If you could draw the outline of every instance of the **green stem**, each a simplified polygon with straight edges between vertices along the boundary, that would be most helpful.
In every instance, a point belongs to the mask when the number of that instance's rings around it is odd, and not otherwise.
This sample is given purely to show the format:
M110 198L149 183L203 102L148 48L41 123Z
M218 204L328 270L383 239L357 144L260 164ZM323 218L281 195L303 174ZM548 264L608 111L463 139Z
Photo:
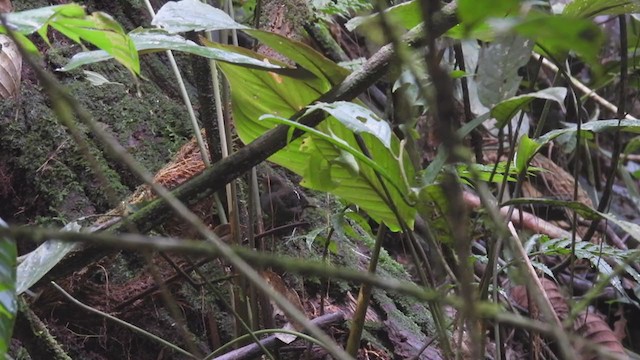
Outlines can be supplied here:
M356 311L353 316L351 330L348 339L346 349L347 353L354 357L357 357L357 353L360 346L360 341L364 327L365 318L373 288L372 284L363 284L361 286L358 298ZM368 273L371 274L375 274L383 241L387 232L387 228L384 224L380 224L369 264Z

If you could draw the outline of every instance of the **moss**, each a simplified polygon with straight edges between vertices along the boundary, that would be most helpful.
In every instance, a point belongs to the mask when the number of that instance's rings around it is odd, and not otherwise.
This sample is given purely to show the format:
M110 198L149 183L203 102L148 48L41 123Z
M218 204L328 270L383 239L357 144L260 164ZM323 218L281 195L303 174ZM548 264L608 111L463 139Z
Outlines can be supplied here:
M436 335L435 326L428 310L421 306L415 301L406 297L394 296L382 290L375 289L372 294L372 298L376 305L383 310L386 317L386 321L394 325L398 328L411 334L417 338L423 338L424 334L431 335ZM405 306L399 305L398 300L405 305ZM411 306L406 305L411 304Z
M146 258L141 254L134 252L122 251L118 256L114 256L112 260L108 262L107 272L109 275L109 282L116 285L125 284L139 275L140 271L147 263Z
M105 150L83 126L77 125L89 143L90 153L96 158L98 167L106 179L106 183L99 181L88 162L86 155L82 154L64 126L60 125L50 108L52 104L28 72L24 79L19 100L1 102L0 109L3 118L0 122L0 141L1 145L0 162L10 170L13 190L12 194L2 194L7 197L0 208L0 215L16 222L32 222L35 217L45 224L57 224L98 212L105 212L114 206L139 184L139 180L127 169L105 154ZM95 120L111 133L151 172L158 170L185 141L190 134L187 116L182 105L164 95L161 89L147 81L140 81L139 87L128 71L114 62L105 62L92 66L91 70L105 74L112 81L120 83L94 86L84 79L80 70L69 73L57 73L58 77L79 103L91 113ZM74 46L58 46L47 50L47 61L51 68L59 68L73 52ZM18 197L30 194L25 206L25 199ZM109 199L109 188L116 198ZM48 223L46 217L52 218Z
M391 293L387 293L387 296L394 301L399 311L411 320L415 324L420 327L421 331L427 334L436 334L436 330L434 321L430 311L423 302L411 297Z

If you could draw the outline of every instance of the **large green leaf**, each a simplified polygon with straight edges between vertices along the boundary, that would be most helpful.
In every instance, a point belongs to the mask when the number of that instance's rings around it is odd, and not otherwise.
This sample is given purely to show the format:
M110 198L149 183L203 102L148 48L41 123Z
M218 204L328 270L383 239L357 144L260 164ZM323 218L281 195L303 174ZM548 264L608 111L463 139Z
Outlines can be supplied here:
M478 61L478 69L476 79L478 95L479 100L485 107L490 108L498 103L515 95L519 87L522 78L518 74L518 70L529 61L534 44L531 40L512 34L500 38L482 48L480 54Z
M131 32L130 37L136 50L145 53L155 52L169 50L181 51L221 61L236 63L256 68L268 69L272 71L277 71L283 68L281 65L268 63L246 55L235 52L202 46L197 44L178 35L170 34L165 31L152 29L153 30L146 30ZM69 63L60 70L67 71L74 69L80 66L107 60L114 58L110 53L100 50L79 53L73 56Z
M514 30L521 35L533 39L549 53L559 59L570 51L574 51L586 61L593 66L599 66L597 59L601 48L600 45L603 40L603 35L599 28L592 22L586 19L568 16L558 15L553 15L537 12L530 12L525 19L514 26Z
M302 150L311 160L309 165L302 174L304 178L301 184L312 189L328 191L342 198L359 206L378 222L383 222L394 231L401 230L398 220L390 208L390 204L376 173L380 174L391 197L390 201L397 209L402 219L412 227L415 215L415 209L407 203L410 192L407 179L413 181L414 172L407 157L400 161L393 155L401 153L399 141L394 135L391 140L391 151L381 144L378 138L367 133L360 134L371 156L371 160L376 164L375 169L360 159L351 159L352 151L346 153L340 147L336 146L330 141L313 136L306 138ZM357 141L352 131L333 118L329 118L317 128L353 149L359 149ZM313 176L317 169L328 169L325 173L330 176L331 184L326 188L322 187L327 184L326 179L318 179ZM313 141L313 146L308 145L307 140ZM407 174L405 179L402 174Z
M75 4L65 4L39 8L36 9L10 13L5 14L7 22L12 30L23 34L30 34L37 31L46 25L55 14L64 14L67 16L84 17L85 13L84 9L81 5Z
M50 22L51 26L66 36L78 43L83 40L96 46L112 56L119 62L136 74L140 74L140 66L137 52L131 38L126 34L124 30L115 20L105 13L97 12L83 18L69 18L61 16L54 17Z
M585 131L597 133L608 131L613 131L619 128L621 132L640 133L640 120L618 120L614 119L612 120L602 120L592 121L581 125L581 131ZM572 124L566 128L551 131L535 140L541 145L544 145L558 137L565 134L569 134L577 132L577 125Z
M4 354L7 353L12 335L13 327L17 311L16 292L15 283L16 285L16 261L17 253L16 246L14 241L6 238L0 238L0 357L4 358ZM0 217L0 227L7 227L7 225Z
M152 25L158 26L170 32L175 33L193 31L211 31L227 29L246 29L249 28L236 22L227 14L223 11L197 0L182 0L175 2L167 2L157 13L152 21Z
M7 21L11 29L22 34L29 34L37 31L44 41L48 43L47 33L49 25L70 39L78 43L86 42L94 45L107 53L133 72L139 75L140 69L138 54L132 41L121 26L109 15L101 12L96 12L90 15L86 14L82 6L74 4L69 4L7 14ZM23 44L30 48L30 44L23 40Z
M303 68L313 73L317 78L326 80L332 85L336 85L343 81L345 77L349 74L348 70L338 65L324 56L308 45L301 42L289 39L281 35L261 30L246 30L244 31L272 49L278 52Z
M79 244L71 242L64 242L54 239L50 239L44 242L33 251L29 253L17 268L16 287L17 294L20 294L27 290L43 277L69 253L79 248ZM68 231L79 231L80 227L77 223L72 222L64 226L63 230Z
M272 49L278 52L300 66L314 74L319 78L327 78L332 85L340 83L349 72L345 69L340 67L309 46L301 42L291 40L278 34L249 28L236 22L225 13L209 5L204 4L196 0L183 0L176 2L169 2L162 7L154 18L152 23L171 33L190 31L207 31L235 29L244 31ZM264 57L252 55L240 48L211 43L202 39L207 46L247 55L259 59ZM238 61L228 61L241 64Z
M636 13L640 12L640 2L633 0L574 0L565 6L562 14L576 17L589 18L601 15L608 15L613 16Z
M500 128L507 124L507 122L521 110L535 99L543 99L557 102L564 112L564 101L567 91L565 87L553 87L531 93L516 96L500 102L491 110L491 114L498 122L496 126Z
M385 147L390 148L391 142L391 129L388 123L379 117L370 110L351 102L335 102L333 103L318 103L308 107L310 110L315 109L320 109L328 113L338 120L355 133L369 133L379 139Z
M289 169L303 177L303 185L313 189L329 191L361 207L376 221L385 222L389 228L398 231L400 227L398 221L386 201L386 196L374 170L363 161L355 159L352 151L361 151L352 131L335 118L330 118L316 127L325 137L309 135L292 141L287 147L273 155L270 160ZM267 120L258 121L263 115L268 114L283 118L288 118L311 103L331 88L330 78L318 77L314 81L302 80L269 72L245 68L231 64L219 63L219 66L229 81L231 88L234 117L238 134L243 142L249 143L274 126L276 122ZM388 149L376 136L366 133L360 134L371 155L371 160L381 169L386 170L386 180L383 180L401 217L412 227L415 210L404 201L409 195L408 179L413 182L414 172L405 155L401 161L397 159L400 153L400 141L393 135ZM342 142L343 148L336 146L337 141Z

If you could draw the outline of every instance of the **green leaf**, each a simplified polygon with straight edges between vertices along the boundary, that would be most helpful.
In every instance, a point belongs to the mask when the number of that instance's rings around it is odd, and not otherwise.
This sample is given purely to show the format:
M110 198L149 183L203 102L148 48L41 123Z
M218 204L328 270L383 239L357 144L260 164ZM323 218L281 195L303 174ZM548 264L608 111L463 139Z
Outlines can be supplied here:
M346 209L344 216L344 219L348 219L354 223L359 227L361 231L365 232L369 237L374 237L373 232L367 220L363 216L356 212L350 209ZM349 228L355 228L350 225ZM348 231L346 235L349 235Z
M614 261L617 265L621 265L638 256L638 250L624 249L615 248L607 244L596 244L589 242L580 242L574 244L576 258L588 259L595 268L601 273L607 275L612 273L613 269L603 258ZM544 254L551 255L567 255L571 253L572 244L570 239L552 239L542 244L541 250ZM631 300L627 296L618 277L611 278L611 283L627 300ZM625 271L637 281L640 281L640 276L635 269L629 266L624 266Z
M140 74L140 68L138 54L131 38L125 33L123 28L112 18L108 14L97 12L89 16L82 19L57 16L50 21L51 26L79 44L83 40L92 44L106 52L126 67L136 74Z
M514 26L514 30L519 34L534 40L547 51L558 59L562 59L570 51L574 51L592 66L599 66L598 57L603 39L602 33L598 27L589 20L559 15L551 15L538 12L530 12L523 21ZM562 37L557 35L562 33Z
M586 18L591 18L600 15L608 15L613 16L636 13L640 12L640 4L638 1L620 0L574 0L565 6L563 13L565 15Z
M413 179L414 171L407 156L399 160L400 140L394 137L384 145L370 131L387 141L379 127L370 128L361 136L372 155L372 160L363 155L351 131L335 119L331 118L318 127L320 133L314 133L311 140L296 139L269 159L303 176L303 186L329 191L364 208L371 217L380 222L384 221L392 230L399 230L399 224L390 208L375 172L381 173L395 203L402 218L412 227L415 210L405 202L409 192L408 179ZM246 31L270 47L282 53L309 72L311 76L304 79L253 69L247 69L227 63L217 63L231 84L234 116L238 133L243 142L249 143L274 126L275 121L258 121L269 119L285 122L287 118L314 101L345 78L347 71L310 48L277 35L254 30ZM349 105L339 104L335 106L323 105L330 110L341 110ZM356 114L365 114L369 123L370 114L359 108ZM230 47L217 44L208 44L221 49L231 49ZM247 50L233 49L248 54ZM352 125L359 120L353 118ZM314 129L303 129L308 132Z
M421 23L422 19L420 5L417 0L406 2L391 7L385 10L385 19L395 26L399 26L407 30L411 29ZM380 14L375 14L355 17L348 21L345 26L350 32L358 28L369 36L371 36L371 32L377 32L377 37L381 36Z
M331 178L331 162L326 159L325 158L315 144L314 138L309 136L304 139L301 150L309 155L309 165L305 172L302 176L310 186L319 191L324 191L329 192L340 185Z
M17 312L16 285L16 264L17 252L15 242L10 239L4 238L0 240L0 355L7 354L12 336L13 328ZM0 227L9 227L0 217Z
M340 83L349 72L345 69L340 67L309 46L301 42L288 39L281 35L265 31L252 29L236 22L225 13L220 10L196 0L184 0L176 2L170 2L164 5L158 12L152 23L172 33L190 31L213 30L225 30L234 29L243 30L267 46L287 57L297 64L313 73L319 78L328 79L331 85ZM240 48L235 48L215 43L211 43L203 40L208 46L229 51L241 52ZM235 61L228 62L241 63ZM264 58L260 56L255 58Z
M83 18L85 15L84 9L81 5L75 4L67 4L63 5L58 5L23 11L4 14L6 17L9 27L16 32L27 35L35 32L47 24L47 23L55 14L63 14L63 16L70 17ZM3 27L0 27L3 31L1 32L6 32Z
M311 167L315 164L328 165L330 170L329 175L332 180L331 184L337 183L339 185L331 189L316 187L327 182L317 180L318 175L313 173L315 169L303 168L300 174L304 177L302 185L315 190L328 191L361 207L378 222L384 221L391 230L396 231L401 229L398 219L391 209L390 200L394 203L402 220L412 228L415 214L413 207L407 203L410 191L406 179L413 179L413 172L408 157L404 155L402 163L392 154L399 152L398 138L393 137L391 151L380 144L379 140L369 134L362 134L363 143L371 154L371 158L364 155L361 151L353 133L334 118L330 118L316 129L282 118L264 114L260 119L270 119L306 132L313 137L315 148L303 145L300 149L306 157L311 157ZM376 174L380 175L391 196L388 198ZM345 151L356 158L357 163L345 159ZM279 164L295 172L297 171L291 167L292 161ZM316 161L319 156L322 161Z
M502 0L498 1L492 0L460 0L457 2L458 6L457 11L462 24L466 29L471 29L482 23L486 18L497 17L501 18L509 14L517 14L520 6L520 1L516 0Z
M146 30L144 31L134 32L130 33L130 37L136 50L146 53L170 50L180 51L197 55L220 61L242 64L250 67L257 68L268 69L274 71L282 68L281 66L258 60L248 56L229 51L201 46L178 35L169 34L163 31L155 30ZM67 65L60 69L60 71L69 71L81 66L107 60L112 59L112 55L102 50L83 52L74 55Z
M236 22L227 14L223 11L197 0L182 0L175 2L168 2L161 7L152 21L152 25L160 27L172 33L186 32L191 31L211 31L227 29L246 29L249 28Z
M436 239L441 242L448 245L452 245L453 241L452 230L449 222L446 216L449 212L449 202L441 186L436 184L423 186L418 196L417 208L420 215L430 226Z
M352 132L337 120L330 118L317 127L319 134L313 133L313 140L303 145L301 137L292 141L283 149L268 159L304 177L302 184L313 189L328 191L361 207L376 221L386 223L389 228L395 231L401 229L398 221L390 208L372 165L383 172L382 176L401 217L412 227L416 210L405 202L409 192L408 179L413 180L414 171L406 155L400 160L393 154L400 154L400 141L394 136L391 141L390 151L375 137L368 133L361 134L364 142L371 153L372 160L363 156ZM268 118L285 120L314 101L330 89L334 80L342 76L340 68L333 63L331 73L339 76L330 75L318 65L328 61L317 57L316 53L302 49L299 54L288 54L299 63L305 61L316 79L298 79L288 76L277 76L272 72L244 68L228 63L217 63L230 83L234 117L238 134L243 142L250 143L275 125L273 121L259 121L264 114L271 114ZM342 154L344 149L357 159L357 168ZM287 51L291 52L295 49L287 44ZM356 169L359 175L354 176ZM304 129L308 132L314 129Z
M529 163L533 157L539 150L542 146L537 142L529 138L527 134L524 134L520 140L515 158L516 172L521 173L527 169Z
M354 103L348 102L340 101L332 103L318 103L308 107L309 110L320 109L330 114L344 125L355 133L368 133L379 139L385 147L390 148L391 144L391 130L387 122L380 118L370 110Z
M535 92L513 97L509 99L499 102L491 111L491 116L495 118L498 122L496 126L500 128L506 125L509 120L536 98L541 99L549 100L557 102L564 112L564 101L567 91L565 87L553 87Z
M79 247L79 243L64 242L53 239L50 239L41 244L38 248L27 255L25 259L17 266L16 292L20 294L27 290L50 271L57 263L69 253ZM73 222L66 225L63 229L65 231L79 231L80 227L77 223Z
M547 276L555 281L557 281L555 276L552 271L546 264L535 261L532 261L531 263L533 267L541 271Z
M511 174L507 175L506 172L506 164L502 162L497 164L471 164L471 170L467 164L460 164L456 165L456 170L458 175L461 179L465 180L470 184L473 180L486 181L484 182L502 183L505 179L506 174L506 180L512 182L517 180L516 178L510 175L517 175L517 170L512 167L509 170Z
M597 133L619 129L624 132L636 133L640 133L640 120L620 120L615 119L611 120L602 120L592 121L581 125L581 130ZM563 134L571 134L577 132L577 124L572 124L564 129L553 130L535 140L542 146L553 140Z
M115 20L105 13L97 12L87 16L82 6L75 4L67 4L8 14L7 21L12 29L22 34L29 34L37 31L47 44L48 42L47 34L49 25L76 43L84 41L94 45L106 52L133 72L139 75L140 69L138 55L131 40L124 30Z
M320 191L330 191L336 188L339 184L334 181L331 176L331 164L316 147L314 137L307 137L303 140L303 144L301 150L310 154L309 165L302 177L310 184L310 186Z
M624 155L627 156L630 154L640 151L640 137L634 137L634 138L628 141L626 147L625 145Z
M85 70L83 72L87 81L89 81L92 85L97 86L101 86L107 84L113 84L124 85L122 84L117 82L113 82L108 79L103 75L99 73L91 71Z
M584 132L583 137L589 137L591 133L596 133L608 131L612 131L618 129L623 132L640 133L640 120L628 120L602 120L592 121L581 125L581 131ZM566 136L571 135L577 132L577 124L572 124L564 129L559 129L551 131L540 137L534 140L537 144L537 148L536 152L545 145L550 142L561 136ZM533 146L531 143L529 146Z
M479 101L486 107L489 108L506 99L513 97L516 93L518 89L522 78L518 74L518 70L529 61L534 44L531 40L512 34L513 35L503 36L498 40L482 48L480 54L478 61L478 68L476 80L477 84Z
M349 73L348 70L338 65L305 43L289 39L283 36L278 34L260 30L246 30L244 31L265 45L278 52L298 65L314 74L317 78L328 81L332 86L341 83Z

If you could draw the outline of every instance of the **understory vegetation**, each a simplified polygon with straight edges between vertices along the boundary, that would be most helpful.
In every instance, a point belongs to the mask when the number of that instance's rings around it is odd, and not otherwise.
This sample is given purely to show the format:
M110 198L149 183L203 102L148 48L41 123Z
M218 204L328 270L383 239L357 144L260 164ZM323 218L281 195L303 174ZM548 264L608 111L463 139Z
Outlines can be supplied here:
M0 114L0 355L10 359L326 359L639 359L640 277L640 117L638 57L640 2L619 0L527 1L514 0L402 1L363 0L117 1L56 2L0 0Z

